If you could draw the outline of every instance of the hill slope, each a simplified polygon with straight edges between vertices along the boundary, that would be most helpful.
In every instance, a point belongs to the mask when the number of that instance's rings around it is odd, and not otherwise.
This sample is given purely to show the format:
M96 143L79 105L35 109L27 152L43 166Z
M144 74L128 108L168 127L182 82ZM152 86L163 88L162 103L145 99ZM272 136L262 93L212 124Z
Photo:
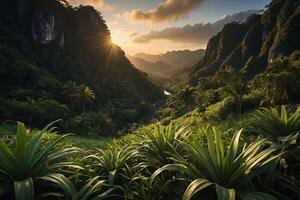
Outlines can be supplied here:
M274 0L268 7L261 16L260 14L253 15L244 23L231 23L224 26L223 30L209 40L204 58L197 64L197 68L190 74L190 83L195 84L198 82L199 78L213 75L217 72L229 66L231 66L238 70L242 69L250 75L252 75L264 71L266 66L274 60L275 58L289 55L300 48L300 42L297 37L300 33L300 4L299 0Z
M143 53L139 53L133 56L136 57L141 58L149 62L156 62L161 61L173 67L173 70L180 68L188 67L198 62L204 54L206 50L201 49L193 51L187 50L170 51L163 54L156 55L152 55Z
M162 61L160 61L150 62L144 59L139 57L135 57L129 56L128 58L133 65L137 68L145 72L151 77L165 77L167 72L171 71L173 69L172 66L169 65Z
M135 68L131 64L122 50L111 42L110 33L100 13L92 7L88 6L75 8L71 7L66 1L50 0L5 0L1 2L0 25L0 90L2 115L0 116L2 120L21 120L33 125L42 125L58 118L69 119L73 116L81 114L81 110L75 105L67 100L64 91L70 81L89 86L95 93L96 100L88 107L96 112L101 111L102 115L107 116L103 120L104 125L107 120L120 120L120 113L132 108L133 117L115 125L108 125L110 130L112 126L117 130L128 123L134 121L145 115L143 108L149 102L154 102L163 98L163 93ZM50 106L49 101L57 107ZM48 109L41 105L49 105ZM37 102L37 107L31 102ZM114 108L114 112L109 111Z

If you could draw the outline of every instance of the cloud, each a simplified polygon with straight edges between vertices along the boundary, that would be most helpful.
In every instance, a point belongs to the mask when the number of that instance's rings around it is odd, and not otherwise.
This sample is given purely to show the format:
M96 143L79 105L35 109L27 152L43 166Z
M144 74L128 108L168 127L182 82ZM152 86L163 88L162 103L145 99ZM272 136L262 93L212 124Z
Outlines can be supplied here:
M250 15L258 12L258 10L249 10L230 15L225 16L214 23L210 23L204 24L203 23L191 25L187 25L183 27L173 27L165 29L158 31L150 31L149 33L135 37L133 41L136 43L146 43L150 42L154 40L167 40L176 42L181 43L196 43L201 45L206 44L209 39L223 28L225 24L232 22L241 22L245 21L248 17Z
M72 5L76 6L81 5L89 5L93 6L98 9L111 9L112 7L111 5L107 4L105 0L68 0L68 2Z
M129 37L134 37L138 36L138 33L134 32L130 34Z
M180 19L188 16L189 12L196 8L200 6L200 4L205 0L166 0L162 3L156 8L145 12L139 9L133 10L129 12L124 12L124 16L132 22L137 23L144 22L154 24L172 22L176 21Z

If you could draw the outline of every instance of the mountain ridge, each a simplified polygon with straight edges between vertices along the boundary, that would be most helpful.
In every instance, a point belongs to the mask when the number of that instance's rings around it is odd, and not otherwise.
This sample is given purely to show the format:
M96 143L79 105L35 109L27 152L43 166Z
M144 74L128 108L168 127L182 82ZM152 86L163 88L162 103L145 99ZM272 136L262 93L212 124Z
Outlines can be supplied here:
M299 0L294 1L288 0L277 0L272 2L262 14L257 14L250 16L246 22L242 23L232 23L225 25L223 29L209 40L204 58L202 58L195 68L190 74L190 78L189 82L193 85L197 84L199 78L207 76L212 76L219 71L231 66L239 70L243 69L250 77L258 73L264 71L265 67L275 58L283 56L287 56L300 48L300 43L296 36L296 35L300 34L299 24L300 12L300 4Z

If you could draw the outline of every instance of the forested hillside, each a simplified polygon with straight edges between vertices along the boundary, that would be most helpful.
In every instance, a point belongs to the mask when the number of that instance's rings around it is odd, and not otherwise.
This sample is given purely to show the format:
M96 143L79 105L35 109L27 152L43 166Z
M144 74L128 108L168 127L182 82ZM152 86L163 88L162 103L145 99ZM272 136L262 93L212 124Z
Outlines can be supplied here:
M178 82L185 80L185 76L188 75L189 71L194 68L195 64L204 56L206 50L201 49L193 51L188 50L170 51L163 54L155 55L147 54L143 53L139 53L133 56L128 57L134 66L144 72L146 72L150 79L157 85L167 90L171 91L177 86Z
M225 25L222 31L211 38L208 43L205 55L195 67L189 72L189 76L182 81L177 94L170 98L168 102L168 109L175 109L179 113L184 114L186 110L190 110L198 108L200 113L205 113L223 118L233 112L243 112L261 106L272 106L290 103L294 104L299 102L299 94L298 79L300 78L299 63L299 54L300 44L297 36L300 32L300 26L299 22L300 12L300 2L287 0L273 0L263 13L251 15L245 23L232 23Z
M62 126L67 130L72 130L78 133L83 129L88 128L90 133L108 135L122 129L132 122L147 120L147 115L151 115L151 102L160 101L163 97L162 92L131 64L125 56L124 52L116 45L111 42L110 32L99 11L90 6L72 7L65 1L51 0L2 0L1 4L0 21L0 100L1 120L19 120L33 126L40 126L59 118L65 120Z
M227 67L232 67L237 70L243 70L247 75L251 76L265 70L268 65L278 57L287 56L293 53L294 51L299 50L300 42L297 38L300 32L300 26L299 21L300 13L299 0L288 0L284 1L280 0L276 0L271 2L263 13L264 14L255 14L249 17L245 23L231 23L226 25L221 32L211 38L207 46L205 57L197 64L197 69L192 72L190 81L194 84L196 84L200 77L211 76L223 70Z

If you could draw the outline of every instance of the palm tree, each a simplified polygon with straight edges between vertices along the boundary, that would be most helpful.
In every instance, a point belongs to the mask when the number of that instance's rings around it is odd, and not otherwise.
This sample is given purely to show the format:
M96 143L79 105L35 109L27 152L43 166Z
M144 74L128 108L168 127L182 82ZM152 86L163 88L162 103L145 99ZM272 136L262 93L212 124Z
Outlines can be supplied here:
M78 105L81 105L82 107L82 112L84 113L86 109L86 104L91 104L95 99L95 94L91 88L90 87L83 84L77 86L75 91L74 92L71 96L73 98L73 102Z

